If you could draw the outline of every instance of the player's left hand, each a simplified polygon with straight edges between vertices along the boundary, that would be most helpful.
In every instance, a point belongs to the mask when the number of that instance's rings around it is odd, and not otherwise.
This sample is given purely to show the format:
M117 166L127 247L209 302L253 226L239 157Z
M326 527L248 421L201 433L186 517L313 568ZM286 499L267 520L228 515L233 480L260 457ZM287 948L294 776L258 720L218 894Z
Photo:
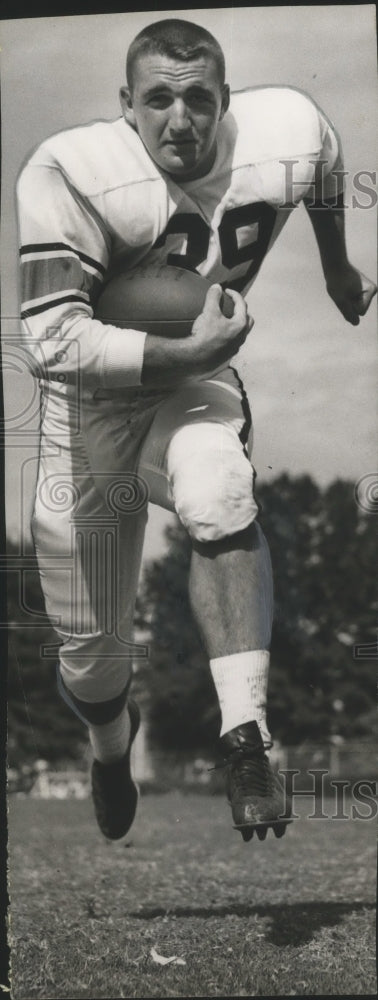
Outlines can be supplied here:
M346 320L355 326L359 324L361 316L364 316L368 309L371 301L377 290L377 286L357 269L347 262L343 267L331 271L326 278L327 291Z

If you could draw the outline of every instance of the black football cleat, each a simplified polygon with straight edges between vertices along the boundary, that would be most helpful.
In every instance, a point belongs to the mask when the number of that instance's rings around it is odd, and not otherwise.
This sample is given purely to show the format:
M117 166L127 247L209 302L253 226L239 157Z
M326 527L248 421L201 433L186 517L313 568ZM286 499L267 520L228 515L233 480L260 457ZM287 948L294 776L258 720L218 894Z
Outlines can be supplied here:
M291 821L291 806L285 795L282 785L272 770L260 732L258 724L253 721L239 726L226 733L219 741L224 760L223 765L226 771L226 786L228 799L231 806L235 829L240 830L244 841L251 841L255 830L260 841L265 839L268 829L272 828L276 837L281 837L285 832L287 824Z
M95 759L92 765L92 795L97 822L104 836L111 840L117 840L124 836L130 828L135 816L138 799L138 788L131 776L130 763L130 754L132 745L140 725L140 714L138 706L133 700L129 699L128 705L131 727L129 744L127 750L122 758L115 762L105 764Z

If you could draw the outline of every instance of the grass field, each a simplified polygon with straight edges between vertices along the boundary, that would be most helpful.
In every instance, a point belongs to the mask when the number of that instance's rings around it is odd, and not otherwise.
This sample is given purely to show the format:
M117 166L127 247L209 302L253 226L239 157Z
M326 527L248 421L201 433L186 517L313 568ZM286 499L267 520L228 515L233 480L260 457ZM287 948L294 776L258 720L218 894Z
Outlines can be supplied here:
M10 800L12 1000L39 998L92 998L375 994L375 824L370 821L306 820L306 799L298 800L297 811L303 814L278 841L270 831L265 842L245 843L232 828L227 804L222 796L168 794L142 796L136 821L126 840L112 844L104 841L93 820L91 800L46 801L19 797ZM178 956L186 964L156 964L151 955L151 947L164 957Z

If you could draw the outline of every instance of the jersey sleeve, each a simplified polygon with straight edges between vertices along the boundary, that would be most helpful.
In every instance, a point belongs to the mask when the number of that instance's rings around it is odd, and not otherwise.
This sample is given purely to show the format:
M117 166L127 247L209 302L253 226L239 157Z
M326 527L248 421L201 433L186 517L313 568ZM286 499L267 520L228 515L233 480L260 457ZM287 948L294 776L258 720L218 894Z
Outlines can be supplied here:
M341 140L334 126L321 109L317 107L318 118L320 131L321 147L318 158L318 169L315 169L315 178L314 191L303 199L307 205L314 201L328 201L332 204L336 204L339 197L344 192L345 182L345 176L343 154Z
M76 382L79 374L87 385L113 387L140 385L146 333L105 324L93 318L93 308L100 292L110 257L110 238L103 221L88 202L70 183L59 168L43 161L43 157L37 162L30 161L22 172L17 185L17 197L20 243L20 273L22 336L34 374L40 378L69 383Z

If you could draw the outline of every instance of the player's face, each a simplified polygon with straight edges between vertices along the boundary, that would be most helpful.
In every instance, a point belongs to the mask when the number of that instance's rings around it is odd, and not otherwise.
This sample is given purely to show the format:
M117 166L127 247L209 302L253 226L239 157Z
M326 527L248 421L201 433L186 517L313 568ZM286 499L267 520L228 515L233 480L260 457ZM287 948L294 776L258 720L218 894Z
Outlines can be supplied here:
M158 54L146 54L138 59L135 66L132 91L123 86L120 93L122 107L125 118L137 131L152 158L159 167L179 180L189 180L202 176L210 170L216 156L216 139L217 127L229 105L229 87L221 85L215 61L210 57L201 57L187 63Z

